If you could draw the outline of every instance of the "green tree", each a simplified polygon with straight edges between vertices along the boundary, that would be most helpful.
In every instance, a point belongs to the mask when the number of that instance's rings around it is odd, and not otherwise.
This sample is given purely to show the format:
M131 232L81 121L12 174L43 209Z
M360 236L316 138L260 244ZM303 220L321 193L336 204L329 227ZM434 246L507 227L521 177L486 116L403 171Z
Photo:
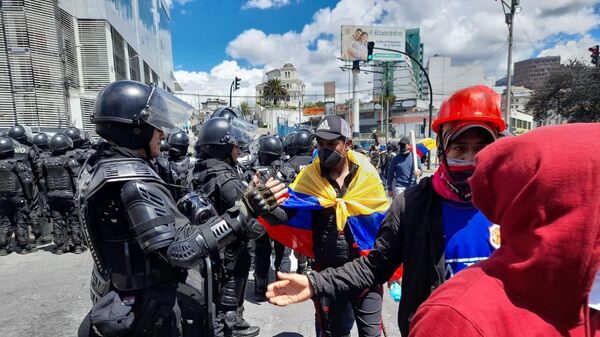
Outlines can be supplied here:
M568 64L558 69L551 73L541 89L535 91L526 105L526 110L533 112L534 120L542 123L553 119L560 118L565 119L569 122L600 122L600 90L597 89L600 84L600 69L594 66L590 66L583 62L578 60L571 60Z
M275 78L267 81L267 82L264 88L262 97L265 103L272 101L274 105L277 105L280 100L289 100L288 93L286 89L282 84L280 80Z
M240 108L245 117L249 117L251 113L249 104L245 101L240 104Z

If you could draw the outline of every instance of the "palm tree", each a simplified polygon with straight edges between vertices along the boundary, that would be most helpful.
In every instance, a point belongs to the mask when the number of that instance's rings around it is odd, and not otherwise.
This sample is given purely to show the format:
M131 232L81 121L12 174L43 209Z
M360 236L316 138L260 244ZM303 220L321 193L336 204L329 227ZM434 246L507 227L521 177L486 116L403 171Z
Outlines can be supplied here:
M263 90L262 98L266 101L273 101L273 105L277 105L279 100L289 100L288 94L286 88L282 84L280 80L276 78L268 80Z

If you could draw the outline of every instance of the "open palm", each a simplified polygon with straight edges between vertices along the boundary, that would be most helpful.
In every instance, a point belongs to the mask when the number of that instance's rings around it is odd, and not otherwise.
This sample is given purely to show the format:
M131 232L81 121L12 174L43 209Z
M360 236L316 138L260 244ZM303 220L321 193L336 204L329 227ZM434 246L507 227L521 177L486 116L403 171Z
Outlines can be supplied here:
M311 298L313 294L313 292L308 279L305 275L278 272L277 274L279 281L274 282L269 285L266 295L270 303L280 306L286 306L290 304L299 303Z

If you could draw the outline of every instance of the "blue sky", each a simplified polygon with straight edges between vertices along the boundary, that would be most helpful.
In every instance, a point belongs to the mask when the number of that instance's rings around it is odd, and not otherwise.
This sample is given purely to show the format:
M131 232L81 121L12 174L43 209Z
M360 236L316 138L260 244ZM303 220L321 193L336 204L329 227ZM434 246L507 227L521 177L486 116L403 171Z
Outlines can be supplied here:
M232 79L237 75L243 79L240 95L255 95L254 87L263 80L265 72L289 62L296 66L299 76L305 83L307 92L322 92L323 81L336 81L342 87L347 87L348 75L340 70L339 34L341 25L379 25L420 28L422 41L425 45L425 61L435 54L450 56L454 65L484 65L486 74L500 78L506 75L507 31L500 2L489 0L366 0L248 0L239 1L225 0L166 0L173 3L171 10L174 67L177 80L186 90L226 95ZM517 61L537 56L559 55L563 61L575 58L590 61L587 48L600 42L600 0L521 0L522 9L516 19L513 59ZM367 88L372 77L361 75L360 86ZM244 8L253 3L254 8Z
M309 23L313 15L318 9L329 6L334 6L338 1L326 0L308 0L300 1L292 0L289 5L265 10L256 8L242 9L243 1L220 1L199 0L186 3L184 7L176 4L171 13L172 19L172 30L174 65L177 68L195 71L202 70L206 71L219 64L222 60L227 59L226 48L227 44L243 31L253 28L267 32L281 34L291 30L296 31L301 31L305 24ZM242 65L248 65L242 61Z

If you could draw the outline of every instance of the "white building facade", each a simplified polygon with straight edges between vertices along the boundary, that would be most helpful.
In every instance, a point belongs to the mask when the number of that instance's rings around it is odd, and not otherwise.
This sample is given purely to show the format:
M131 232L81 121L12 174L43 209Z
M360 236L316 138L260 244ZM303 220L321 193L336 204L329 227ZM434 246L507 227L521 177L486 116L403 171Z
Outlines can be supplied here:
M171 40L171 22L166 0L13 0L2 1L0 9L2 16L0 40L0 49L6 49L7 53L0 56L0 75L8 74L0 79L0 108L3 112L10 111L0 116L0 128L20 123L45 131L55 131L71 125L93 131L90 117L97 94L108 83L118 80L129 79L147 83L156 82L162 88L172 91L174 87Z
M429 58L428 63L426 68L431 82L433 93L433 103L434 107L438 108L444 100L458 90L469 86L489 83L490 80L485 78L485 70L483 65L476 65L454 66L450 57L436 55ZM424 85L424 98L429 99L428 87Z

